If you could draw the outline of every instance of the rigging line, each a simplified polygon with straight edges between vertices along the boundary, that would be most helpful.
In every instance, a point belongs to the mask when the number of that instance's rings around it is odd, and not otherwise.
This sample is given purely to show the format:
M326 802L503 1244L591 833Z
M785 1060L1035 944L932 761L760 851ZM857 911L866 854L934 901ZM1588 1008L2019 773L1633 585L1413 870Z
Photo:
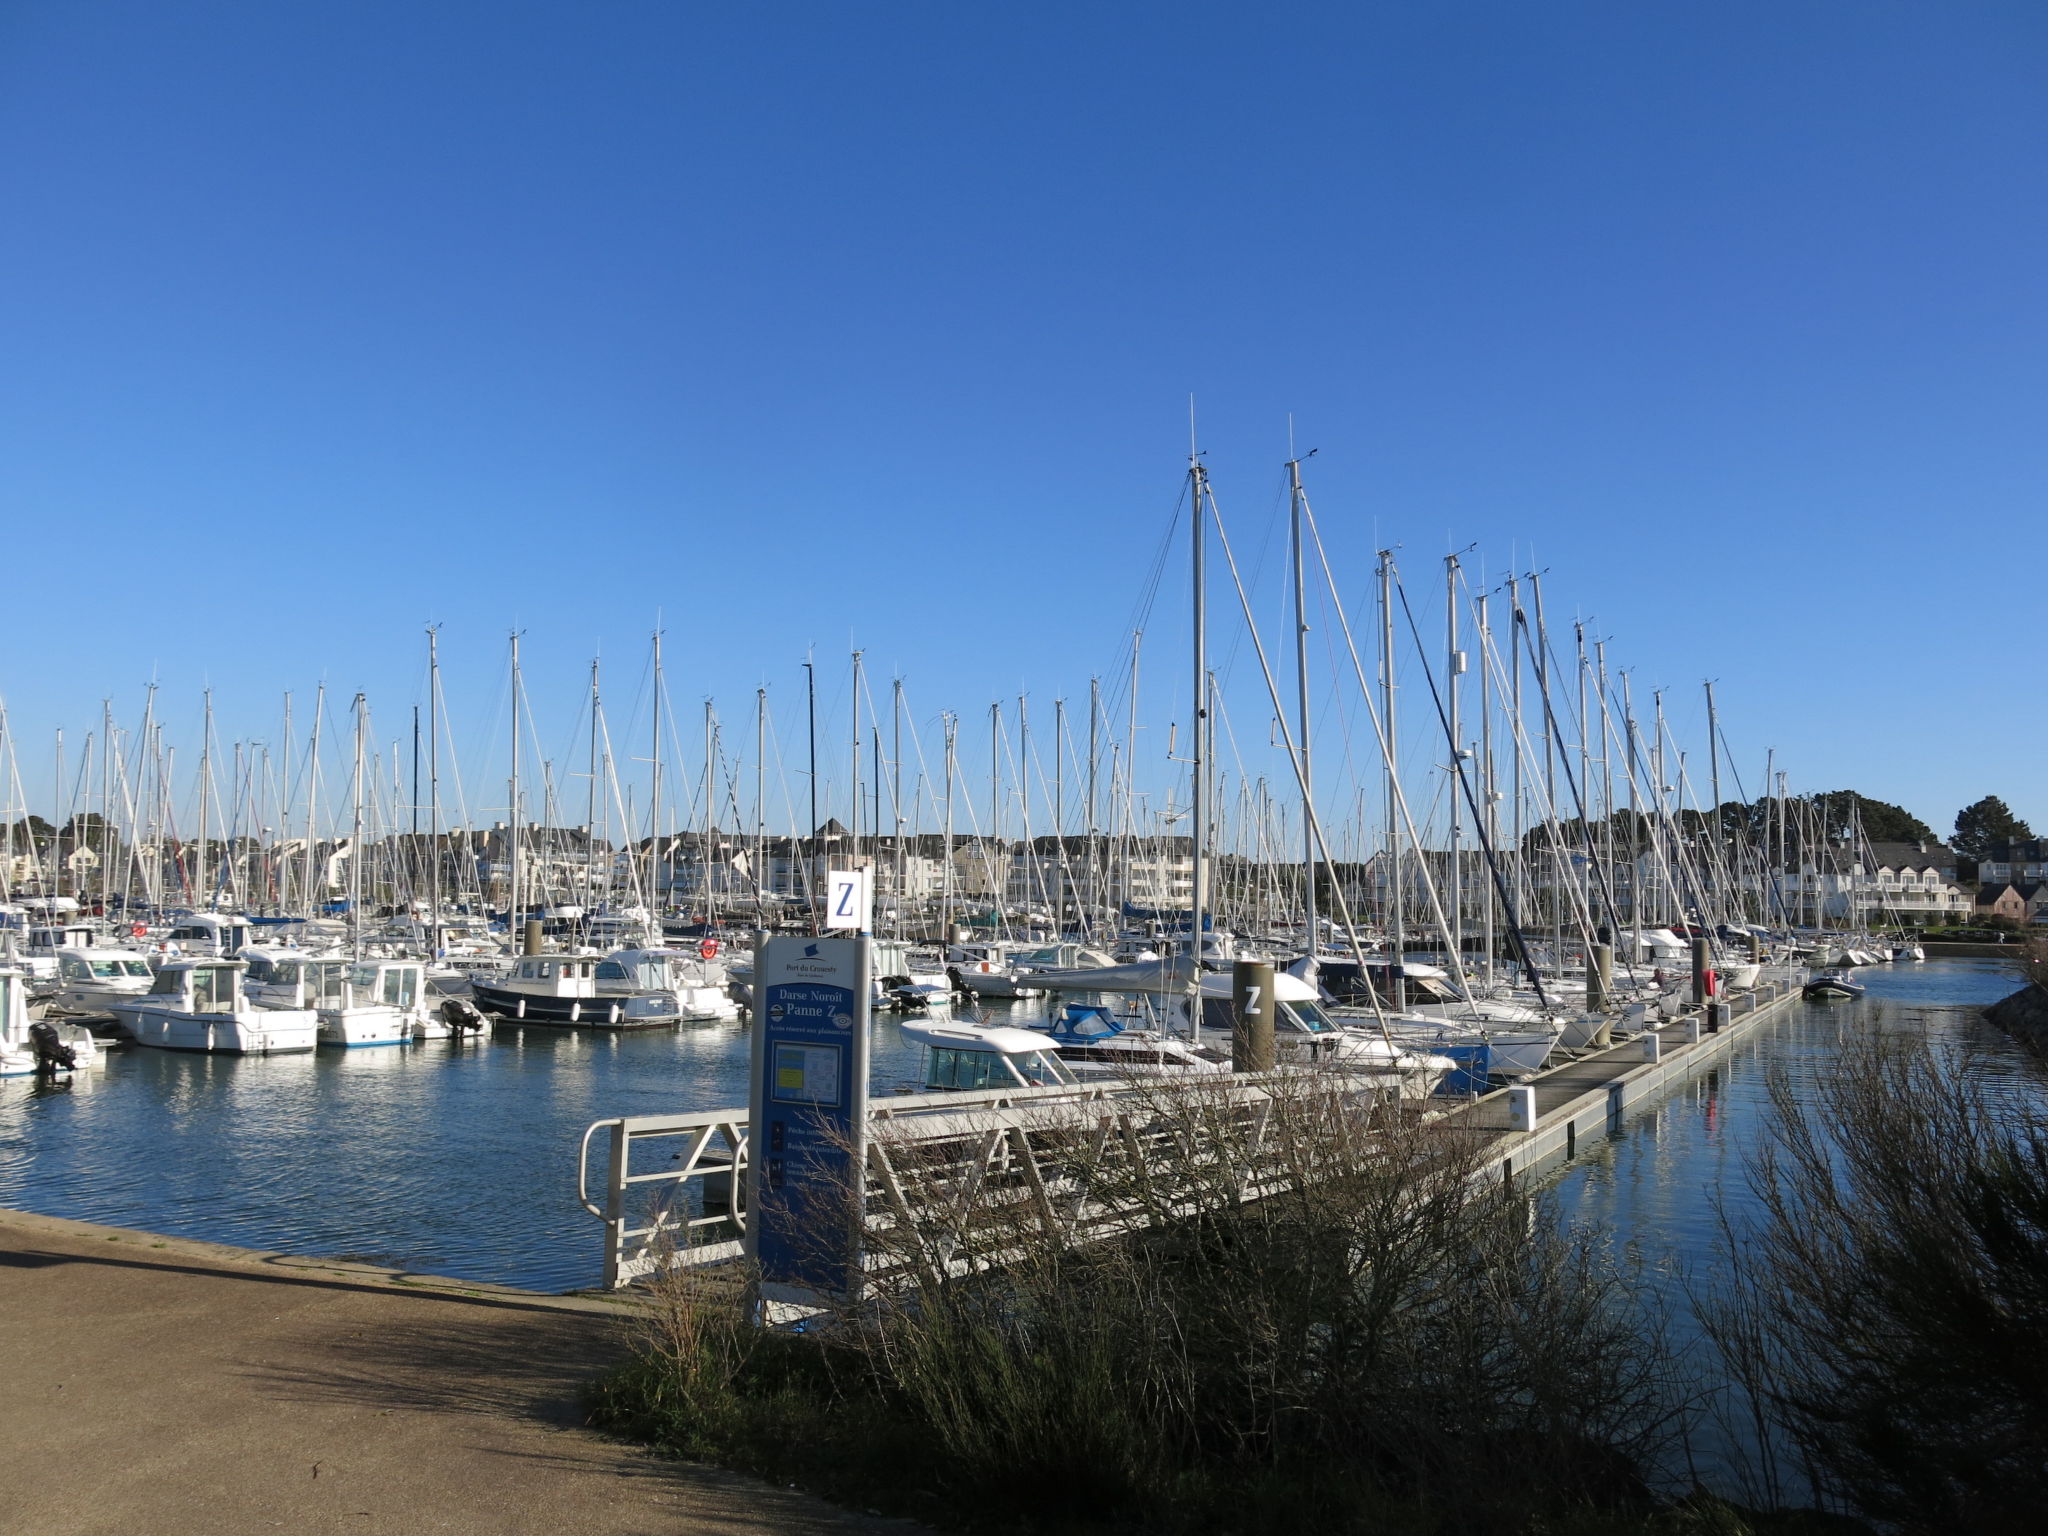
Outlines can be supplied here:
M1482 850L1487 859L1488 868L1507 919L1508 930L1525 970L1536 990L1539 1004L1546 1008L1550 1006L1529 952L1518 912L1480 817L1478 805L1462 761L1454 752L1452 761L1457 765L1458 784L1471 811ZM1441 727L1449 740L1448 721L1432 670L1424 661L1424 675ZM1394 586L1407 610L1405 589L1396 575ZM1420 652L1419 630L1409 612L1410 631L1417 636L1417 645ZM1404 799L1404 821L1406 816Z
M1331 858L1319 815L1316 811L1290 724L1268 661L1221 517L1212 500L1210 505L1220 545L1243 609L1247 626L1276 717L1280 724L1287 755L1302 799L1303 811L1324 863L1331 870L1331 882L1340 917L1362 977L1369 978L1371 974L1343 886ZM1384 1039L1393 1044L1376 988L1367 985L1367 994ZM1310 957L1313 961L1315 935L1310 936ZM1402 965L1401 956L1395 955L1393 965Z

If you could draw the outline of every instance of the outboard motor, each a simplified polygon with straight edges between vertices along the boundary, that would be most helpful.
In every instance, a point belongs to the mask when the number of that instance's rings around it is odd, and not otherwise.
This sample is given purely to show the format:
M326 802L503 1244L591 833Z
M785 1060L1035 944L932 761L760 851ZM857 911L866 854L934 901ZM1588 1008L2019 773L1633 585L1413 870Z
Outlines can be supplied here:
M48 1075L60 1071L74 1071L77 1067L74 1049L62 1043L55 1027L46 1022L39 1021L30 1025L29 1034L38 1074Z
M926 1011L927 1002L923 994L915 989L914 981L908 974L879 977L879 985L882 991L885 1010L905 1013Z
M451 996L442 1002L439 1010L443 1021L449 1028L452 1036L458 1038L469 1032L480 1032L485 1028L486 1021L480 1011L466 999Z

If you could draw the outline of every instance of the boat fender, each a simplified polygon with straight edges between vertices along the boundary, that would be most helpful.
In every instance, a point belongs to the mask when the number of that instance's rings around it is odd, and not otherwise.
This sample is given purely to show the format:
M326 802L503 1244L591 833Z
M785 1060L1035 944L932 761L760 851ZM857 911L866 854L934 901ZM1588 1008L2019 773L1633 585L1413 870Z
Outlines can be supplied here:
M614 1001L608 1008L608 1024L617 1025L620 1020L620 1005Z
M522 996L517 1003L515 1017L519 1019L523 1020L526 1014L526 999Z

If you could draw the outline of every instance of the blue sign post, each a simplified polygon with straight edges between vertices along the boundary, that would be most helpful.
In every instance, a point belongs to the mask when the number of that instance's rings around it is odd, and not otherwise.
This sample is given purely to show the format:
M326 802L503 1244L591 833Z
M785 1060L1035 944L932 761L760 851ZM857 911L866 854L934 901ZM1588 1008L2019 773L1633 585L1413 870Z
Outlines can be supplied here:
M771 938L756 963L749 1144L747 1244L764 1301L813 1305L857 1299L860 1274L860 1190L865 1164L869 1069L870 945L866 937Z

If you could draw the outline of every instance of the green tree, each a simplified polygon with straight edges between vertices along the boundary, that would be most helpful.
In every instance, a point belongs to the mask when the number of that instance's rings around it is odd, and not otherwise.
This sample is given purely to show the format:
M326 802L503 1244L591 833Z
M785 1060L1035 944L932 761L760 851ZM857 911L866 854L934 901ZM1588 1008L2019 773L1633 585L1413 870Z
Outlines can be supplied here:
M1994 845L2002 842L2028 840L2034 835L2026 822L2016 817L2000 797L1988 795L1957 813L1953 845L1960 855L1973 860L1981 860L1988 857Z

